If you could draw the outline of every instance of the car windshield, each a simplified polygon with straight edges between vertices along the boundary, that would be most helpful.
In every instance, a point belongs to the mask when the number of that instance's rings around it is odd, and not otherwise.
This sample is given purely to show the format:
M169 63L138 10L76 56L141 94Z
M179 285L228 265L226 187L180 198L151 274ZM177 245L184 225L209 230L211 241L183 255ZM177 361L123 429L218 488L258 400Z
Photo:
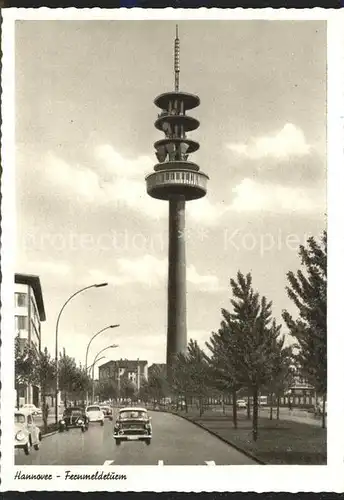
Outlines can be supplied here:
M75 408L68 408L64 410L64 414L67 415L72 413L74 414L78 413L82 413L82 409L77 407L73 407Z
M21 424L25 423L25 416L22 414L16 414L15 413L14 418L15 423L19 423Z
M100 408L103 410L108 410L111 408L107 406L101 406Z
M89 406L87 409L88 412L93 411L100 411L100 407L98 406Z
M127 410L129 411L124 411L120 412L120 418L123 419L128 419L133 418L131 419L140 418L145 418L147 417L147 413L144 411L133 411Z

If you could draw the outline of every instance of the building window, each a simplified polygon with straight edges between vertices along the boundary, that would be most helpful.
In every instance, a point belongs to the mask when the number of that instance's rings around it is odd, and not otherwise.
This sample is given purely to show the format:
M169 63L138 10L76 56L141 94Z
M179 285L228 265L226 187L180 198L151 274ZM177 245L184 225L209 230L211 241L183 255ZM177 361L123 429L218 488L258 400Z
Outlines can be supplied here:
M179 180L180 178L180 173L176 173L176 180Z
M28 317L26 316L15 316L15 324L16 330L28 330Z
M27 305L27 297L28 297L26 293L15 293L15 306L18 307L26 307Z

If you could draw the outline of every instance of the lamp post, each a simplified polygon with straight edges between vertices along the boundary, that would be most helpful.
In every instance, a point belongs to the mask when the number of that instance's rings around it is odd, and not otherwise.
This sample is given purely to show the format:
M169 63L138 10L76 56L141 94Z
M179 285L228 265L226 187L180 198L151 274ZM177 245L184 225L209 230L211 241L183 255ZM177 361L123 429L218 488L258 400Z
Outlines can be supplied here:
M58 315L56 324L55 339L55 358L56 376L55 399L55 422L57 425L58 419L58 395L59 389L58 366L58 330L60 318L63 311L67 304L77 295L91 288L98 288L103 287L108 285L108 283L102 283L90 285L80 289L70 296L67 300L63 305Z
M87 374L87 362L90 345L95 338L96 337L104 331L108 329L116 328L120 326L121 325L117 324L115 325L110 325L102 329L95 334L93 336L90 340L87 346L86 352L85 363L85 368Z
M101 357L97 359L94 363L87 368L87 372L91 370L93 368L94 364L101 360L102 359L103 359L107 356L101 356Z
M105 356L100 357L100 359L98 356L107 349L119 347L118 346L117 344L113 344L104 348L98 352L94 359L94 361L92 365L92 401L94 401L94 372L95 364L101 359L105 357Z

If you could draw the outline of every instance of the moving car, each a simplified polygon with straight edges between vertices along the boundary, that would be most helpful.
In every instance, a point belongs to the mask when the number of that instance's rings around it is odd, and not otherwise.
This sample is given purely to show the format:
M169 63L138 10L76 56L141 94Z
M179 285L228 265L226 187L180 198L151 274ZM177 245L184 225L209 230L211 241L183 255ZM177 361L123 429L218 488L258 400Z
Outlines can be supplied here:
M145 441L148 446L151 442L152 436L152 429L151 420L146 409L138 407L121 408L115 423L113 436L116 442L116 445L120 445L122 441L128 441L137 440Z
M34 415L42 415L42 411L39 407L38 409L34 404L24 404L22 408L24 410Z
M88 419L86 414L82 407L69 407L64 410L62 418L59 422L59 432L63 432L64 430L68 431L72 427L77 427L81 428L81 431L84 432L88 429Z
M237 400L236 404L238 409L245 409L247 408L247 404L245 400Z
M35 450L39 450L39 444L42 438L41 432L39 428L35 425L34 418L32 413L26 410L19 410L14 413L15 428L14 435L14 441L15 448L23 449L26 455L29 455L31 447L33 446Z
M102 427L104 424L104 414L99 405L91 405L86 407L86 415L88 419L89 422L98 422Z
M112 408L110 406L104 405L100 405L100 409L103 411L104 415L105 418L109 418L110 421L114 420L113 419L113 415Z

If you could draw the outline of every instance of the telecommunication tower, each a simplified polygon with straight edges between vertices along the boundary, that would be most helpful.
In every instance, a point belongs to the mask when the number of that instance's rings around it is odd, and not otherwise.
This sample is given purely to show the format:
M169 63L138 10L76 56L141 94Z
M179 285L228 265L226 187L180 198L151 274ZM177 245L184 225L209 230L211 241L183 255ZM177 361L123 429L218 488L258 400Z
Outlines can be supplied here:
M199 143L186 137L186 133L196 130L200 124L198 120L185 113L199 106L200 100L198 96L179 90L180 64L180 44L177 25L174 49L174 72L175 80L174 91L163 93L154 100L155 105L161 110L154 126L166 136L155 143L156 156L159 163L154 166L154 172L146 176L147 192L152 198L169 201L169 244L168 267L168 317L167 340L167 370L171 368L174 358L177 353L185 351L187 344L186 306L186 265L185 242L185 202L201 198L206 196L208 176L200 171L200 167L189 160L189 155L199 149Z

